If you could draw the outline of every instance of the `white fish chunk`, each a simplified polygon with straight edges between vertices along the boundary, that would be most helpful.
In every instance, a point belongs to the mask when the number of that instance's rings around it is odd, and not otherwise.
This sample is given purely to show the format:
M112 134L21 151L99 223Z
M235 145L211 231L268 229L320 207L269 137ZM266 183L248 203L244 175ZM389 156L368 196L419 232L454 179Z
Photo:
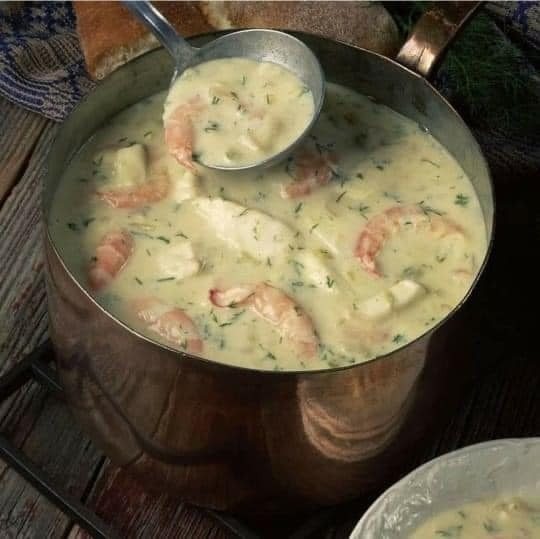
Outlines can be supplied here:
M426 289L418 283L410 279L406 279L398 282L388 289L393 299L393 306L398 309L405 307L413 302L418 298L426 293Z
M358 307L360 314L370 319L380 319L388 316L394 311L407 307L427 292L422 285L412 280L406 279L398 282L387 290L383 291L360 303Z
M332 293L337 292L338 286L336 279L331 268L318 256L315 253L307 251L301 251L294 259L300 264L302 277L305 281L328 293Z
M280 221L258 210L249 208L236 203L219 198L196 197L192 202L199 213L220 239L233 248L244 252L256 259L263 261L276 256L282 256L289 251L289 245L294 244L294 234L292 229Z
M172 159L168 161L168 170L171 183L171 198L178 203L194 198L201 195L200 180L193 172L178 164L175 160Z
M112 181L116 187L130 187L138 185L146 181L147 166L146 159L146 152L143 144L133 144L131 146L117 150L115 154Z
M386 290L369 298L358 305L358 311L363 316L370 319L381 319L391 314L392 310L392 299L390 295Z
M159 268L160 278L174 277L176 279L184 279L198 273L200 269L200 263L195 254L191 242L187 241L182 241L167 246L167 248L160 251L157 255L157 263Z

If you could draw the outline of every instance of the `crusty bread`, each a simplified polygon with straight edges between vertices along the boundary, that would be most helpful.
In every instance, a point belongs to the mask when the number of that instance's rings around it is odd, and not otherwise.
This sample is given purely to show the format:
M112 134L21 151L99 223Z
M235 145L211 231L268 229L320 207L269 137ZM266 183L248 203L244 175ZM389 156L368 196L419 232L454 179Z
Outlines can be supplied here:
M374 2L355 2L277 1L265 2L240 1L236 2L155 2L156 7L171 21L181 34L187 37L214 30L254 27L267 28L277 28L310 32L357 45L388 55L394 55L398 45L398 33L395 23L381 4ZM118 2L96 2L74 1L77 20L77 27L90 76L99 80L127 61L157 46L157 40Z

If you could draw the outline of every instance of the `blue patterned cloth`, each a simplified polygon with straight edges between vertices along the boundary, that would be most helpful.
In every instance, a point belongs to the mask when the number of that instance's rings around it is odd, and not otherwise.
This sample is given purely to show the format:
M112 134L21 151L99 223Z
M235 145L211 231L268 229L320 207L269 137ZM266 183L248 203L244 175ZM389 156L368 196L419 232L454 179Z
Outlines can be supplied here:
M9 3L1 2L0 7L0 94L19 105L57 121L64 119L69 112L94 85L86 73L83 56L75 29L75 16L70 2L41 2Z

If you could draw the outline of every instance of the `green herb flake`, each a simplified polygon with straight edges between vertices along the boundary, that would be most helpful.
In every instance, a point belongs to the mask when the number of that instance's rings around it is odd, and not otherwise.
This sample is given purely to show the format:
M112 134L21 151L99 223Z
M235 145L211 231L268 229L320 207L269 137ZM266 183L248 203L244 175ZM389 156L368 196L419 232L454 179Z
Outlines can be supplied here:
M310 235L319 225L319 223L315 223L310 229Z
M446 259L448 257L440 255L436 255L436 261L439 263L443 263Z
M95 219L94 217L91 217L83 220L83 225L85 228L89 226Z
M216 105L220 102L220 98L217 96L213 96L212 101L212 105Z
M343 197L347 192L348 191L344 191L336 198L335 202L338 203L340 202Z
M145 138L149 138L148 137L152 136L153 132L152 131L148 131L143 134L144 139Z
M67 225L68 228L73 231L79 231L79 227L76 223L72 222L68 222Z
M230 94L234 100L238 101L239 99L239 98L236 92L232 91L231 90Z
M469 200L469 196L467 196L461 193L460 193L456 195L454 202L454 204L459 205L464 207L468 205Z
M331 279L330 276L327 275L326 278L327 287L330 288L332 288L335 282L335 280Z
M146 249L146 252L148 256L152 256L151 253L152 252L148 249Z
M164 243L168 244L170 243L170 239L163 236L159 236L155 238L157 239L164 242Z
M243 74L241 83L244 87L246 85L247 79L246 75L244 75Z
M247 214L249 210L249 208L247 208L241 212L237 217L239 217L243 216Z
M157 282L163 282L175 280L175 277L166 277L162 278L156 279Z
M391 341L397 344L403 343L405 340L405 336L401 334L396 334Z
M399 195L385 191L383 194L385 197L393 200L398 203L400 203L402 202L399 196Z
M460 537L463 526L461 525L457 525L453 526L449 526L448 528L437 530L435 532L438 536L443 537L452 538L456 538Z
M444 213L437 210L426 204L425 203L424 201L419 201L418 205L422 211L426 216L429 216L429 214L434 214L440 216L444 215L442 214Z
M189 239L187 235L182 232L179 232L175 234L175 237L181 237L185 239Z
M299 202L297 206L295 207L294 212L296 214L298 214L301 210L303 206L303 202Z
M268 267L272 267L272 263L270 257L267 257L266 262L266 263Z
M360 179L364 179L364 177L362 173L358 172L357 172L355 176L356 176L356 178Z
M440 165L437 163L429 159L425 158L421 158L421 162L424 162L428 163L437 168L440 168Z
M348 206L348 209L359 212L362 217L367 220L368 219L366 215L365 214L366 211L369 210L369 206L360 204L358 207Z
M304 286L304 282L302 281L292 281L291 284L294 287L302 287Z
M269 106L271 103L271 99L269 94L266 94L266 102Z
M139 285L143 285L143 281L140 278L136 277L135 276L135 280Z
M217 131L219 128L219 124L216 122L209 121L209 125L204 128L204 131L208 133L208 132Z
M497 533L501 531L495 523L490 519L484 521L483 524L484 529L490 534L495 533Z

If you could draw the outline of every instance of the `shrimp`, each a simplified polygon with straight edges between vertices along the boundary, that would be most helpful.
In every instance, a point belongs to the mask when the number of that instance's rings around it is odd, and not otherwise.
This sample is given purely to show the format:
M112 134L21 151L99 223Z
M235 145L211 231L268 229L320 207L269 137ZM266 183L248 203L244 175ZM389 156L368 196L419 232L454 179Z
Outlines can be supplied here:
M125 231L114 231L106 234L101 240L96 250L96 254L89 269L88 278L91 288L97 291L109 284L125 265L133 251L133 240L131 235Z
M335 154L324 150L318 152L304 148L298 152L294 158L294 175L295 181L281 188L281 194L282 198L295 198L307 195L315 189L328 183L332 178L334 174L334 167L337 161Z
M165 141L171 155L183 166L195 172L196 169L192 159L193 145L193 126L192 119L193 115L201 111L204 106L199 96L186 103L177 106L164 122L165 134Z
M157 299L148 297L138 299L133 302L133 308L135 313L140 320L147 324L148 329L156 333L172 344L190 353L201 353L203 348L203 342L193 321L182 309L162 302Z
M451 234L463 234L462 228L451 220L439 215L429 215L420 206L412 205L410 206L394 206L369 220L360 234L355 247L355 256L359 258L361 264L367 272L377 277L382 276L376 265L376 258L389 238L400 230L404 225L411 225L416 228L424 227L434 234L438 239Z
M290 340L298 351L304 357L310 358L315 355L318 349L319 342L311 319L291 298L282 291L265 283L261 283L251 286L243 286L224 290L210 289L210 302L219 307L227 307L248 306L259 316L271 324L276 326L282 336Z
M114 208L127 208L131 209L136 208L160 201L168 195L170 184L168 176L164 173L159 173L156 177L141 184L133 188L126 188L103 191L98 191L97 194L101 199Z

